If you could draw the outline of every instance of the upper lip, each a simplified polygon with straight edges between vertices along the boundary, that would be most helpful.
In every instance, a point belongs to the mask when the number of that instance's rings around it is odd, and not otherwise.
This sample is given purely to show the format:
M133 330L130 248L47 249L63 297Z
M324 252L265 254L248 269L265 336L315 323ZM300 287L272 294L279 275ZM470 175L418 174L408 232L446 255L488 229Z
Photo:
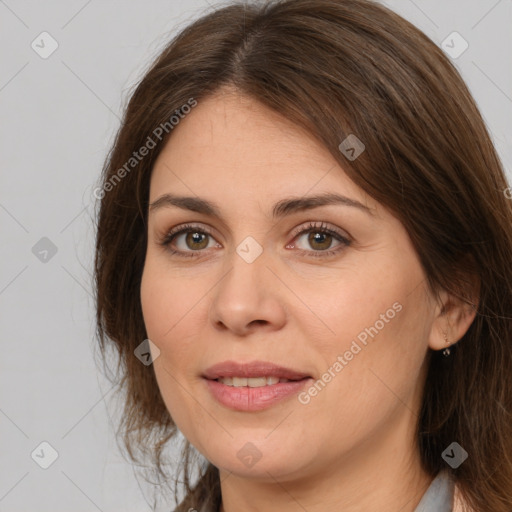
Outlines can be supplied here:
M247 378L262 377L266 377L271 376L291 380L300 380L311 376L306 373L269 362L263 361L254 361L245 363L232 361L225 361L209 367L202 376L210 380L215 380L224 377L243 377Z

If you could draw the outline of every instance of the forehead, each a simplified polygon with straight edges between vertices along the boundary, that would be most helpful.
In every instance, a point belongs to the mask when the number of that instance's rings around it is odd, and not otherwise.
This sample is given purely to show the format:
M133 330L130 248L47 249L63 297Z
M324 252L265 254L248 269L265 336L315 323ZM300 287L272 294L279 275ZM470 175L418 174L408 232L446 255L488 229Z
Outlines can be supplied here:
M260 204L266 201L273 202L284 196L294 195L301 196L312 193L338 192L373 206L369 197L351 181L329 151L303 129L251 98L230 92L220 92L201 101L176 126L154 165L151 179L150 202L162 193L169 192L206 197L215 197L217 202L237 200L240 207L257 198Z

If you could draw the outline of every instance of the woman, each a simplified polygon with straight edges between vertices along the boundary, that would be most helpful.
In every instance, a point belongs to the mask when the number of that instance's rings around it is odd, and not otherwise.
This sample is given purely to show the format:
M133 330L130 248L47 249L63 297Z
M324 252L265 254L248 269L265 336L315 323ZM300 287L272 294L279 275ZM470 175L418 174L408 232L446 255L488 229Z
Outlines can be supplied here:
M120 383L126 394L123 434L132 461L150 453L161 477L163 448L181 431L187 441L183 460L185 494L176 511L298 510L463 511L509 512L512 508L512 269L512 210L503 169L477 107L459 74L439 48L414 26L381 5L365 0L283 0L260 6L237 4L221 8L190 25L166 47L135 90L103 172L97 230L96 263L97 328L102 352L110 342L120 356ZM199 452L207 462L194 482L189 481L190 456Z

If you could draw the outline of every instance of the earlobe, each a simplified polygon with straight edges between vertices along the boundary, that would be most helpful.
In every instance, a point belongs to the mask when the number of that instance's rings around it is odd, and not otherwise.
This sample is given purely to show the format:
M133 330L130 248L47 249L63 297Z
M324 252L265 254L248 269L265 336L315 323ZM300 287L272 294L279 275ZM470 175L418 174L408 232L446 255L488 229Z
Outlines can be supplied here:
M447 357L451 355L451 351L449 347L451 344L451 343L448 339L447 334L448 333L444 332L443 333L444 340L446 344L446 348L443 350L443 354L446 358Z

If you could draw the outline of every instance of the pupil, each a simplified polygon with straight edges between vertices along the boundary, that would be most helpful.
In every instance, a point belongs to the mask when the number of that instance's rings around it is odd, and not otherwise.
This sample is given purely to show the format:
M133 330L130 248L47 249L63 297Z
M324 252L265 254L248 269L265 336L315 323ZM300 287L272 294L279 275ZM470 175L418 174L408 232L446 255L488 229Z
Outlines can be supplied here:
M200 247L199 246L200 249L204 248L205 244L204 243L206 239L206 235L202 233L195 232L193 233L189 233L187 236L187 241L191 241L191 245L196 244L196 249L198 244ZM202 241L201 237L204 237Z
M327 237L327 241L331 235L330 235L326 233L317 232L315 233L311 233L310 238L310 242L317 244L323 245L324 246L320 248L326 248L330 245L329 241L325 242Z

